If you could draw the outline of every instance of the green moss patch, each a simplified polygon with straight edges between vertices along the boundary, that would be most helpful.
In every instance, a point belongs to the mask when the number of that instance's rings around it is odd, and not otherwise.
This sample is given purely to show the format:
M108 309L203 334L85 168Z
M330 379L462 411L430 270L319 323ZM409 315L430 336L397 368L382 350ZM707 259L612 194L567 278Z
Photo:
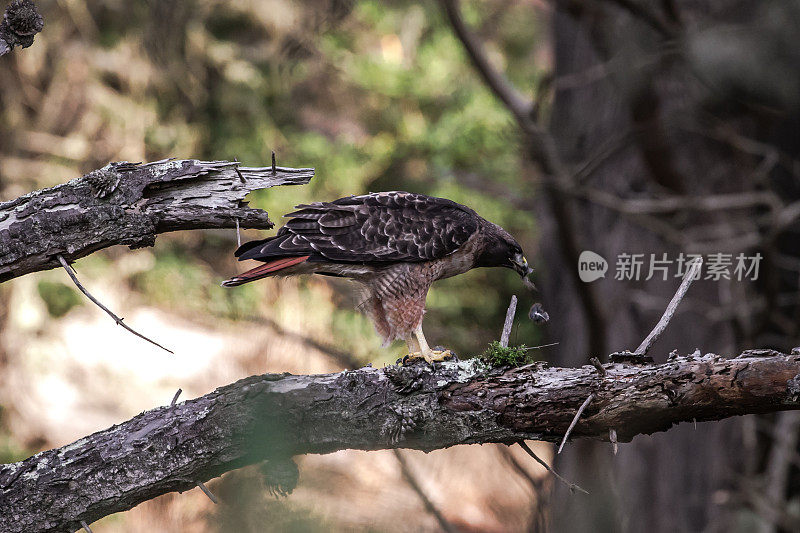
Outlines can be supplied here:
M486 350L481 355L482 360L493 366L519 366L534 362L533 357L529 354L530 350L524 344L512 347L503 347L499 341L492 341Z

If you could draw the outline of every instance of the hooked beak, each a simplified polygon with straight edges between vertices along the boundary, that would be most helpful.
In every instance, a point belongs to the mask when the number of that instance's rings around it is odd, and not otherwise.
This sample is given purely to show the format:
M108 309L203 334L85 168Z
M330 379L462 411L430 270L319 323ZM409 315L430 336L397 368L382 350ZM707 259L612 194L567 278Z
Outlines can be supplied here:
M521 260L513 260L512 263L514 270L519 273L522 278L525 278L533 272L533 270L528 264L526 259L522 256Z

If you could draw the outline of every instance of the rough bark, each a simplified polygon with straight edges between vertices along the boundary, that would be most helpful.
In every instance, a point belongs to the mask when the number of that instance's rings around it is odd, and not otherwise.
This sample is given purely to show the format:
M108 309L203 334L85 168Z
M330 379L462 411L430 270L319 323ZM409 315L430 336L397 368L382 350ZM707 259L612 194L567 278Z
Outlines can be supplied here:
M39 15L33 2L29 0L14 0L8 5L0 22L0 56L7 54L16 46L27 48L33 44L35 34L42 31L44 24L43 18Z
M787 355L766 350L745 353L732 360L715 355L671 356L667 363L657 365L607 364L605 377L590 365L579 368L548 368L541 364L491 369L478 360L439 364L434 371L423 363L405 367L369 368L326 375L298 376L288 374L253 376L184 403L145 412L132 419L58 449L42 452L22 462L0 466L0 523L4 532L78 530L82 519L88 523L167 492L185 490L229 470L265 460L280 464L292 455L354 449L414 448L427 451L459 444L495 442L512 443L524 438L556 442L564 434L578 407L591 392L595 397L571 435L607 441L610 427L616 430L619 441L630 441L635 435L663 431L682 421L715 420L736 415L800 409L800 354Z
M64 184L34 192L11 201L0 204L0 283L28 273L59 267L58 254L71 261L111 245L122 244L135 248L154 245L156 234L176 230L193 229L234 228L237 220L242 228L270 229L273 225L266 212L246 207L245 196L252 191L280 185L307 183L313 177L313 169L238 167L238 163L223 161L167 160L145 164L114 163Z

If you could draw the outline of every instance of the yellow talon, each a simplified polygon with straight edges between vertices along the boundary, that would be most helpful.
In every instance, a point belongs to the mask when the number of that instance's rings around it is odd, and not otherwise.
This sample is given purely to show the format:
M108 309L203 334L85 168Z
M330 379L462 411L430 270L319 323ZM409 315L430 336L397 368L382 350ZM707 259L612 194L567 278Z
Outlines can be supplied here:
M437 361L444 361L453 357L453 353L449 350L428 350L427 354L419 351L410 353L405 358L409 360L418 359L424 359L427 363L432 364Z
M416 328L411 335L406 338L409 350L409 354L403 360L424 359L427 363L432 365L436 361L443 361L449 358L453 358L454 354L448 350L432 350L429 346L425 338L420 324Z

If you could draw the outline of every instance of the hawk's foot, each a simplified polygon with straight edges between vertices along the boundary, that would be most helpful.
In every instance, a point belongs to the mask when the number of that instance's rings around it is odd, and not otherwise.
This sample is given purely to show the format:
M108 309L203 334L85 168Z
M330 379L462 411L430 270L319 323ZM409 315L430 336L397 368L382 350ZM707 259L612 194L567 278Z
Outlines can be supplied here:
M403 359L403 364L416 359L424 359L427 363L432 364L437 361L445 361L453 358L456 356L449 350L428 350L424 352L419 351L407 354Z

